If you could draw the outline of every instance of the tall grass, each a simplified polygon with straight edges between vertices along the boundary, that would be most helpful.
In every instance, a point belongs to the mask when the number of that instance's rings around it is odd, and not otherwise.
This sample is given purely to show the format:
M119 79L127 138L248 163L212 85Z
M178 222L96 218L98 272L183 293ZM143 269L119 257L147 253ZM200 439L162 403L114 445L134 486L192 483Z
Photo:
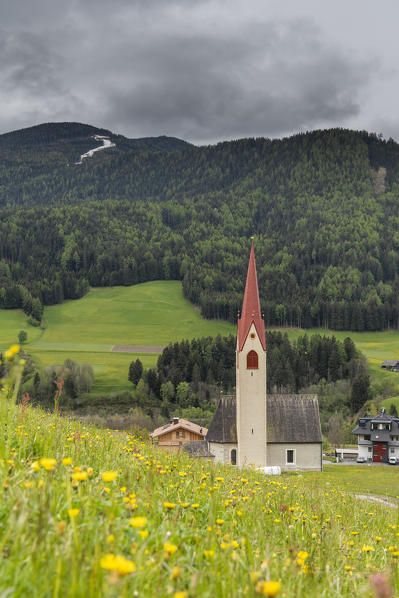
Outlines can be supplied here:
M398 593L399 528L396 509L364 503L320 480L300 475L285 475L280 478L265 477L257 472L166 454L125 433L98 429L15 402L22 365L16 353L9 358L10 374L0 393L0 596L25 597L120 597L143 596L208 597L271 596L300 597L376 596L382 583Z

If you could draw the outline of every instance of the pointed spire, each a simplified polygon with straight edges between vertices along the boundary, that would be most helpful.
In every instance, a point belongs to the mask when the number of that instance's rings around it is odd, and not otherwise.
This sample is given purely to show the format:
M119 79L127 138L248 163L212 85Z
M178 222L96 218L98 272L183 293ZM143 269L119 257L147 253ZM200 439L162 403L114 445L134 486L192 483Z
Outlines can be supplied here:
M253 240L251 236L251 249L244 295L241 316L238 320L238 348L241 352L253 322L255 327L263 349L266 350L265 327L261 312L260 305L257 278Z

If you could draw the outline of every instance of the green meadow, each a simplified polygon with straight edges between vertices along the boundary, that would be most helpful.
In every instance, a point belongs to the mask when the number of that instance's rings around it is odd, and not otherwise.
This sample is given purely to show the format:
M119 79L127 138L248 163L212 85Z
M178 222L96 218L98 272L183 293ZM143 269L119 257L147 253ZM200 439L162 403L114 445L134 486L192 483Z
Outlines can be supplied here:
M164 346L171 342L198 337L235 334L236 327L229 322L202 319L200 312L183 296L181 283L177 281L156 281L133 286L92 289L84 298L45 308L44 315L45 331L28 325L25 314L19 310L0 310L0 351L17 342L18 332L23 329L28 332L27 349L41 367L62 363L69 357L79 363L91 363L95 372L94 392L112 392L130 388L127 378L127 370L132 359L140 358L145 368L155 365L159 353L150 350L150 346ZM303 334L334 334L340 341L350 335L358 348L367 358L373 382L391 381L397 388L397 397L386 401L388 408L390 402L395 402L399 410L399 374L380 369L383 360L399 358L399 331L392 330L381 332L348 332L313 329L306 330L286 328L282 329L292 340ZM112 352L112 347L117 344L137 346L137 353Z
M171 342L205 336L227 335L235 332L235 325L222 321L203 320L200 313L183 295L181 282L176 281L156 281L133 286L91 289L87 295L80 299L45 308L44 315L45 331L28 325L25 314L19 310L0 310L0 351L17 342L18 332L23 329L28 332L27 350L41 366L60 364L69 358L79 363L89 363L93 366L95 374L94 392L111 392L132 388L127 379L128 366L133 359L139 358L145 367L154 366L159 355L144 348L150 346L165 346ZM141 347L137 353L112 352L113 345L131 345Z

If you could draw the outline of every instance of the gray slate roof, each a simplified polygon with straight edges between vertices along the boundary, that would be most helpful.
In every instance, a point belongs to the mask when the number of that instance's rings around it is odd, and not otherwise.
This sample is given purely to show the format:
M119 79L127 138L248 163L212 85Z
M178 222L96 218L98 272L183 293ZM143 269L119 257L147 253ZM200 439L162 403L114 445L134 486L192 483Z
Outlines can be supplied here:
M362 435L367 434L365 435L371 434L371 440L376 440L374 436L375 433L380 434L380 436L377 440L383 442L389 440L389 435L394 436L399 435L399 419L395 416L390 415L384 411L373 417L369 416L368 417L360 418L356 426L352 431L352 434ZM373 422L380 423L391 424L391 430L372 430L371 426ZM382 432L387 437L383 440ZM363 423L363 425L359 425L359 423Z
M200 440L198 441L191 441L184 444L183 447L184 451L190 456L195 457L214 458L213 454L209 452L206 440Z
M232 394L221 397L205 439L209 442L230 443L237 443L236 414L236 398Z
M322 442L322 438L319 415L318 400L316 395L267 395L267 443L317 443ZM237 443L236 418L236 396L227 396L221 398L213 419L208 430L206 440L210 442L227 443Z

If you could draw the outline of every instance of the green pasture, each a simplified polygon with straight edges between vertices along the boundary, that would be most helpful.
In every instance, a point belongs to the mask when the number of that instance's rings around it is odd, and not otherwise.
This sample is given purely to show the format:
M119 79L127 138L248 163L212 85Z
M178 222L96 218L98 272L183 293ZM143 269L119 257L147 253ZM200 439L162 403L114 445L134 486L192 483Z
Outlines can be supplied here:
M366 494L399 498L399 467L386 465L364 465L326 465L323 472L307 472L299 475L304 475L308 481L313 480L318 484L335 489L341 490L349 493Z
M151 353L134 353L112 352L113 345L165 346L171 342L197 337L235 334L235 326L224 321L204 320L200 313L183 295L181 282L175 281L156 281L128 287L91 289L87 295L80 299L45 308L43 321L46 327L44 331L28 325L26 317L21 310L0 310L0 352L18 341L18 332L23 329L28 332L28 341L25 346L27 350L41 367L63 363L68 357L80 364L89 363L93 366L95 374L93 392L98 393L132 388L127 379L129 363L138 357L146 368L155 365L159 355Z

